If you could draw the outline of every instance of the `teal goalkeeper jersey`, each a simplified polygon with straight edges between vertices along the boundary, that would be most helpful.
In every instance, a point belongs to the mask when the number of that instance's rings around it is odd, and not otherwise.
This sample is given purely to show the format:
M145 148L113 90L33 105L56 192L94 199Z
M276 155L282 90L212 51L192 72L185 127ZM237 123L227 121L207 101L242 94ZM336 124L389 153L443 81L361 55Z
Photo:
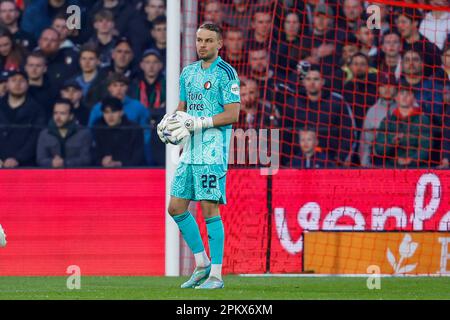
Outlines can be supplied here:
M197 117L211 117L224 111L224 106L231 103L236 103L240 102L240 83L237 73L233 67L219 57L206 69L202 69L201 61L194 62L184 68L180 77L180 101L186 102L186 112L191 115ZM232 124L227 126L217 127L206 129L192 135L183 148L183 152L180 159L181 162L192 164L200 164L219 165L223 166L223 170L227 170Z

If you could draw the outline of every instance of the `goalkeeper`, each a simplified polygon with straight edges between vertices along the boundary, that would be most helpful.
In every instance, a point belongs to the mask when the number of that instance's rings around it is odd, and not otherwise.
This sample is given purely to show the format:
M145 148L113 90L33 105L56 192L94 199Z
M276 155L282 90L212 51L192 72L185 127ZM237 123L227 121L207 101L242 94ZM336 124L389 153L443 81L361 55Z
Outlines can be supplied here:
M226 204L225 186L232 124L238 121L240 106L239 81L236 70L217 55L223 44L221 29L217 25L205 23L196 31L196 50L200 60L185 67L180 77L180 101L175 115L166 115L158 126L158 135L165 144L169 142L163 131L167 131L179 141L187 139L171 187L171 196L168 211L177 224L185 240L195 257L196 267L190 279L181 285L181 288L212 289L224 288L224 284L221 276L224 247L224 229L219 211L219 204ZM202 214L205 219L209 242L211 262L205 251L196 220L187 209L191 200L200 201Z

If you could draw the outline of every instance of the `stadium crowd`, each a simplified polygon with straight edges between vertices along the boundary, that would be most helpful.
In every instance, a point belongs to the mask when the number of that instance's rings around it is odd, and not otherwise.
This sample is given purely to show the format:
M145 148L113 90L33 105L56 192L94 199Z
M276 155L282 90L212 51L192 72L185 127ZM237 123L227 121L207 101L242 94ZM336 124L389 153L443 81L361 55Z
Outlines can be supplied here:
M241 82L241 115L235 129L281 129L280 157L283 167L306 168L349 167L392 167L407 168L428 167L449 168L450 152L450 15L448 0L406 1L439 8L435 10L391 6L359 0L207 0L198 2L198 23L212 22L222 26L224 46L219 54L238 71ZM7 168L38 166L51 168L100 166L105 167L164 166L165 147L156 136L156 125L166 112L165 58L166 54L166 4L164 0L0 0L0 167ZM79 29L67 28L67 8L77 4L81 10L81 25ZM380 9L380 25L374 28L368 21L366 6L376 4Z

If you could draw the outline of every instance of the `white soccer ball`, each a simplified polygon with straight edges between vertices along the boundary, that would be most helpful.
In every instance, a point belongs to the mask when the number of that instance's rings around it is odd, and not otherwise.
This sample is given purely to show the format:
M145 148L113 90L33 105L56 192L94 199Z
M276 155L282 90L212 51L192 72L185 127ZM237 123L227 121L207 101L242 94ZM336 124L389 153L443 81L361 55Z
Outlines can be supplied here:
M171 135L171 131L166 128L163 131L163 135L166 137L169 142L170 143L174 145L178 145L184 141L180 140L179 140L174 137Z
M171 132L167 127L167 123L166 121L166 125L163 130L163 134L171 144L176 145L184 144L186 142L187 138L187 137L184 138L180 140L179 141L176 137L172 136ZM169 119L174 119L178 117L177 114L172 114L168 119L167 121L171 120Z

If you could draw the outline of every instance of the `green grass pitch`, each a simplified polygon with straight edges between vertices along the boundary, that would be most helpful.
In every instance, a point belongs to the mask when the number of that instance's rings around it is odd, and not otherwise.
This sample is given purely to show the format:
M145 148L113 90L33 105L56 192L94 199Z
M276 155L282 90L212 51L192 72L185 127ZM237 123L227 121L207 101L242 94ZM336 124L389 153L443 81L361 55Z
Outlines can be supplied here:
M241 299L258 300L272 299L277 300L330 299L444 299L450 300L450 277L417 277L381 278L381 290L369 290L366 285L367 278L319 277L250 277L228 276L224 277L226 287L222 290L204 291L189 289L180 289L179 285L188 277L94 277L86 276L81 278L81 288L77 290L69 290L66 286L67 277L0 277L0 300L11 299L43 300L52 299L137 299L154 300L158 299L177 300L205 300L209 299L220 300L224 299L237 300Z

